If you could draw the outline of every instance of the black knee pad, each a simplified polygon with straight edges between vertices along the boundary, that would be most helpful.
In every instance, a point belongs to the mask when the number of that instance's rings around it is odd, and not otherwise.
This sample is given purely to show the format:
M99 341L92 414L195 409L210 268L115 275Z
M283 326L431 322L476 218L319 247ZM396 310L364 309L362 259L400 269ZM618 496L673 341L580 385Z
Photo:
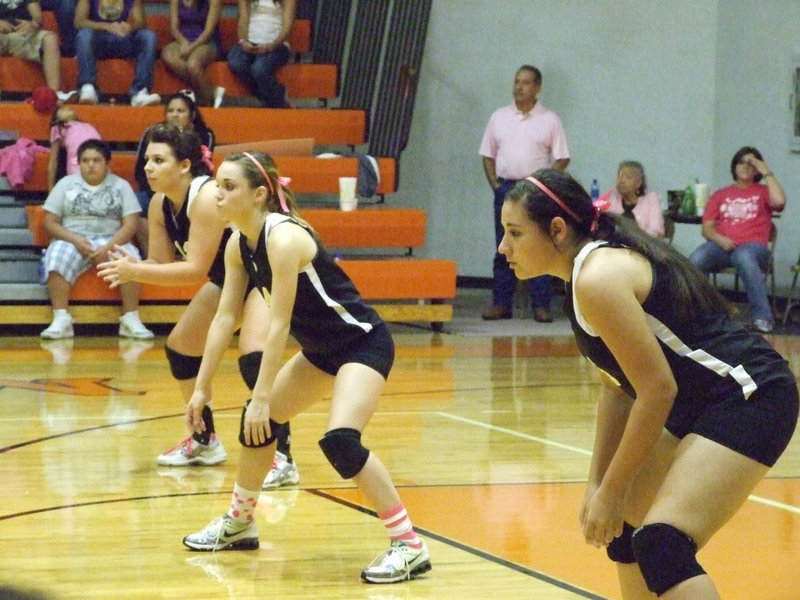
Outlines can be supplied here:
M626 564L636 563L637 560L633 550L632 541L632 535L635 529L633 526L626 522L623 522L623 531L621 535L613 539L606 549L608 557L615 562Z
M238 362L240 373L249 390L253 390L255 386L257 379L263 354L263 352L250 352L239 357Z
M660 596L676 585L693 577L706 573L696 560L697 544L689 535L671 525L663 523L653 523L641 527L635 530L632 537L633 549L642 574L649 590Z
M369 456L369 451L361 443L361 432L351 428L338 428L327 432L323 438L319 441L319 445L327 459L343 479L350 479L358 474L364 466Z
M266 447L275 442L276 438L275 433L275 428L278 424L271 419L269 420L270 430L270 436L262 443L258 443L251 439L251 443L247 444L245 439L244 430L245 416L247 408L252 400L248 399L244 406L241 417L240 424L239 442L243 447L254 448Z
M180 353L165 345L165 351L172 375L177 380L181 381L196 378L202 361L202 356L189 356Z

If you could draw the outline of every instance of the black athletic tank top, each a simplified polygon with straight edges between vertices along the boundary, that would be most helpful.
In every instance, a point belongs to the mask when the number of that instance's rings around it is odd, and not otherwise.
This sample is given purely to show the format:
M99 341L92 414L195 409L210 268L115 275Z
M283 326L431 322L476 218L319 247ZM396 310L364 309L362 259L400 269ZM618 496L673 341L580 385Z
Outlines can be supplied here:
M314 239L317 249L315 257L299 274L297 291L291 319L290 332L304 350L316 353L329 353L347 346L368 333L383 321L373 308L363 302L353 283L338 265L312 231L307 229ZM274 227L287 222L300 225L289 216L271 212L259 237L255 251L251 253L247 245L247 238L240 232L239 244L242 260L251 282L264 296L269 303L272 281L272 275L266 250L269 233Z

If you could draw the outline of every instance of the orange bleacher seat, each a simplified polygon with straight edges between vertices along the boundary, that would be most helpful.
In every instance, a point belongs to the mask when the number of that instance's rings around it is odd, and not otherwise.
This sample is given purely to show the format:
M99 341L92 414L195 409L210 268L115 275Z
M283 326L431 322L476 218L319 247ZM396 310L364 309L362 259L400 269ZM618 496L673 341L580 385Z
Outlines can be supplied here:
M289 97L328 99L335 98L338 93L338 68L333 64L291 63L279 68L275 77L286 86ZM5 92L24 94L45 83L41 65L11 56L0 56L0 88ZM129 93L134 73L134 62L130 60L110 58L97 61L98 86L102 94L125 95ZM226 87L228 96L251 96L252 92L230 71L225 61L215 61L206 69L212 84ZM186 83L168 70L162 61L158 60L155 65L152 91L162 94L170 94L186 87ZM77 59L61 57L61 88L65 90L77 89Z
M328 159L312 157L292 156L276 156L274 158L282 175L292 178L290 186L294 192L305 194L331 194L338 193L338 180L340 176L356 177L358 170L358 159L350 157L344 157ZM47 188L47 165L50 154L42 153L35 157L33 172L31 178L26 181L20 189L27 192L45 192ZM112 172L130 182L134 182L135 153L127 152L114 152L110 164L110 168ZM395 160L390 158L379 158L378 163L381 176L381 180L376 193L381 194L390 194L396 191L396 169Z
M265 140L313 137L318 144L356 146L366 142L366 115L364 111L345 109L291 109L233 108L215 109L201 106L200 111L206 123L214 131L217 145L246 142L256 142ZM135 146L148 126L162 121L164 117L164 106L156 106L132 108L126 105L73 105L80 119L92 123L104 139L111 142L122 142ZM0 112L0 128L17 130L19 136L43 142L49 141L50 117L35 111L31 103L3 103ZM0 58L0 83L3 76L4 59Z

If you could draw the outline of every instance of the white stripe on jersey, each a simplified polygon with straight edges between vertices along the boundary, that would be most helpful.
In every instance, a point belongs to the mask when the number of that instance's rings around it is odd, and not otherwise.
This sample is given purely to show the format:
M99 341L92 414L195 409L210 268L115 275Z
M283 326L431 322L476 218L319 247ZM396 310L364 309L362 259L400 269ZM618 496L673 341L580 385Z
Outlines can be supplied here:
M723 377L729 375L741 386L743 395L746 400L757 389L757 385L742 365L732 366L701 349L692 350L664 324L651 315L647 314L648 325L655 336L678 355L688 358Z
M663 323L648 313L646 313L649 328L658 339L677 354L692 360L702 367L712 371L723 377L729 375L741 386L743 395L746 400L757 389L757 385L742 365L732 366L701 349L691 349L680 339ZM606 241L598 240L586 244L577 255L574 261L572 280L574 284L586 258L591 251L600 246L605 245ZM573 302L573 309L577 323L587 334L593 337L598 337L597 333L586 321L581 311L573 284L572 296Z
M373 328L372 323L362 322L359 321L340 304L331 298L327 293L318 274L314 268L311 262L300 272L306 274L310 282L320 297L328 307L332 308L345 322L359 326L366 332L370 332Z

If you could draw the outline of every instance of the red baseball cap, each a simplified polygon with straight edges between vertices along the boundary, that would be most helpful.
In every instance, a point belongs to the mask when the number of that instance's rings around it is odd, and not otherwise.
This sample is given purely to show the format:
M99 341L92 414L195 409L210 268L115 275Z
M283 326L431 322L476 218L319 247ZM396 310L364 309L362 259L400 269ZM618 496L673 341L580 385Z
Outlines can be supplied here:
M56 92L47 86L39 86L33 90L32 97L28 100L32 103L35 110L41 113L45 113L49 114L56 107L58 100Z

